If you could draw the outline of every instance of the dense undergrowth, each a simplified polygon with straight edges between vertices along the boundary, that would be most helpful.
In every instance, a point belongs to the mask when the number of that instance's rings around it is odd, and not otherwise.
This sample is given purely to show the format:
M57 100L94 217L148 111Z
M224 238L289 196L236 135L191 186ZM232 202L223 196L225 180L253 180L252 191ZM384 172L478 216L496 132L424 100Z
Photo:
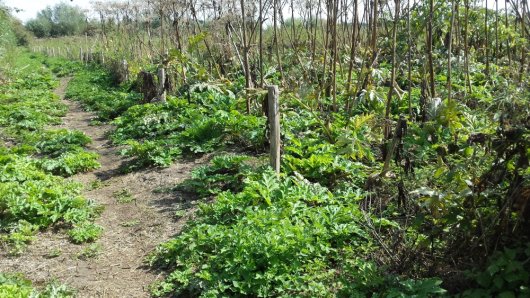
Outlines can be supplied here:
M95 239L95 234L88 239L78 239L73 233L90 234L88 227L95 226L92 221L98 212L98 208L80 194L83 186L62 178L99 167L97 154L88 152L85 147L92 140L81 132L55 128L52 126L63 123L60 117L65 115L66 108L53 93L53 89L58 85L50 71L42 65L37 57L31 56L26 52L21 52L8 68L0 69L7 82L0 86L0 134L4 143L0 148L0 241L3 247L13 253L20 253L35 236L37 232L53 225L63 225L70 230L71 241L82 242Z
M195 220L190 223L185 231L175 239L161 245L152 256L150 263L170 268L172 272L165 281L154 286L154 295L167 295L173 293L185 293L195 296L212 297L238 295L261 297L290 297L294 296L317 297L356 297L376 292L380 297L391 297L415 295L422 297L446 292L438 286L441 282L434 279L418 280L403 279L387 273L374 262L366 260L368 255L375 253L377 245L371 231L383 231L392 227L395 223L372 216L360 209L361 192L332 193L329 189L308 181L300 175L278 177L273 171L256 168L240 162L250 157L229 155L213 158L211 166L196 169L186 187L193 186L202 197L217 194L215 202L202 204Z
M176 159L223 149L236 150L245 155L223 155L212 158L211 165L195 169L191 178L177 188L197 194L204 201L197 214L180 235L159 247L149 258L151 265L164 267L170 273L164 281L153 285L153 294L159 296L188 294L207 297L228 296L329 296L422 297L447 293L446 288L462 296L527 295L529 277L527 235L523 227L527 216L524 209L506 208L506 200L518 200L528 195L528 110L527 91L513 87L509 81L499 76L497 83L506 87L483 96L474 93L457 101L445 101L429 110L429 121L409 122L388 171L384 171L383 148L379 145L382 117L376 111L382 109L382 101L361 101L354 107L351 118L339 113L332 114L333 122L323 121L320 113L297 98L297 94L284 94L281 105L283 146L282 175L277 176L268 170L262 159L250 156L265 152L267 143L264 117L256 113L249 115L242 113L242 102L237 100L237 83L221 87L202 82L170 97L167 103L138 104L136 92L129 92L130 84L115 88L108 84L112 75L96 67L77 72L68 89L68 94L99 114L101 120L110 121L116 126L110 136L116 144L126 144L124 153L135 158L136 166L167 166ZM495 242L507 247L492 255L488 254ZM392 107L397 111L406 109L406 102L401 102ZM463 247L473 248L477 253L469 255ZM516 242L510 238L515 232L520 236ZM477 73L477 90L482 87ZM452 259L456 266L446 263Z
M280 26L280 36L266 29L268 53L259 77L267 84L281 84L282 163L280 176L268 169L265 154L268 142L263 89L244 89L244 81L258 85L258 68L254 65L246 79L240 65L226 61L217 64L217 54L207 43L223 35L203 33L188 36L184 51L173 49L157 61L156 55L129 60L131 73L124 76L115 64L136 48L137 40L119 32L128 26L144 35L135 22L108 31L101 53L89 53L114 61L103 66L53 58L42 61L59 75L74 75L66 94L97 114L98 120L113 123L116 129L109 135L115 144L124 145L123 153L133 158L135 167L167 166L178 159L213 153L210 163L194 170L190 179L174 188L195 194L201 202L195 216L189 220L181 233L158 247L147 259L149 264L168 273L150 288L154 296L250 297L529 297L530 276L530 101L529 80L526 63L527 33L520 16L506 11L506 26L482 8L436 0L436 10L425 1L414 2L415 9L404 17L381 10L385 30L362 31L356 54L348 51L349 41L330 56L331 48L316 29L310 54L310 43L292 27ZM57 130L45 131L45 127L56 122L65 109L49 96L54 85L49 73L34 72L20 76L4 73L1 78L11 78L2 97L2 137L9 142L2 150L6 196L1 197L2 231L14 243L22 242L37 229L60 221L74 226L70 233L73 242L87 241L102 231L90 222L95 210L79 197L77 188L56 175L66 176L96 166L82 148L89 141L79 133ZM173 88L166 103L146 103L135 89L140 85L132 79L119 85L115 78L135 77L141 69L151 72L165 66ZM495 24L496 48L492 57L488 48L489 25ZM33 196L13 194L15 189L35 189ZM423 38L427 24L430 32L446 38ZM231 48L232 36L218 45ZM288 42L290 28L299 44ZM393 39L387 25L395 18ZM119 46L108 53L108 41ZM254 48L239 45L244 54ZM414 45L405 33L417 36ZM28 197L33 205L16 200ZM455 11L459 28L453 28ZM465 16L465 26L461 26L460 14ZM257 65L255 52L250 62ZM36 97L44 100L23 100Z
M188 98L170 97L167 104L148 103L139 105L140 95L133 91L128 91L130 86L113 87L110 73L96 66L76 73L68 86L66 96L72 99L81 101L89 111L96 111L101 121L111 121L117 128L112 132L111 137L115 144L128 145L122 153L135 158L135 166L168 166L176 159L183 156L206 153L225 147L236 146L242 150L253 151L262 151L265 141L265 117L241 114L237 108L240 103L232 93L210 88L197 88Z

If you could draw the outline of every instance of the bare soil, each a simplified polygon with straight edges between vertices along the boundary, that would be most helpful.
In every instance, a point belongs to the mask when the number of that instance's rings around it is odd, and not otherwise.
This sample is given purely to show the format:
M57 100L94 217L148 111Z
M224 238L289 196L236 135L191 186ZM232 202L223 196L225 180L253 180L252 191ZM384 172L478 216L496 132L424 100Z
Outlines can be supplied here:
M170 189L187 178L194 167L206 161L208 157L193 161L178 163L163 169L147 169L124 174L121 167L129 161L118 154L120 148L112 146L106 136L112 127L108 125L90 126L94 114L84 111L79 103L63 99L68 79L62 79L56 93L70 109L60 127L82 131L94 140L89 146L89 150L98 153L100 157L101 168L91 172L77 175L71 178L85 185L84 196L103 206L104 210L96 222L104 228L103 236L93 244L76 245L69 242L64 230L50 230L39 233L36 239L22 255L16 257L0 251L0 272L21 272L37 284L43 284L55 279L77 290L77 297L149 297L148 288L151 283L160 278L159 273L145 266L144 259L156 246L179 232L185 222L193 213L195 202L187 195ZM96 256L87 258L82 255L91 245L96 247ZM130 194L132 201L127 203L118 201L119 193ZM186 215L178 219L175 216L175 210L186 209Z

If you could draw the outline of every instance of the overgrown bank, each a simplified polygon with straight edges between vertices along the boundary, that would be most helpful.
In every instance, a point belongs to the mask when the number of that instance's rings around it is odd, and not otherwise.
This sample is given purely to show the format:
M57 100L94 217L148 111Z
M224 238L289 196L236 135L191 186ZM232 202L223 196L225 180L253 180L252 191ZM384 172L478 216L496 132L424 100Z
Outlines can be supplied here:
M69 88L69 94L99 112L103 120L112 119L116 127L111 138L117 143L129 146L123 152L135 158L137 166L166 166L178 158L231 148L244 154L215 157L211 166L194 170L193 179L176 188L197 193L204 201L197 215L180 235L160 247L149 259L151 265L166 267L169 273L166 280L153 286L153 294L162 296L180 294L212 296L228 295L285 296L369 296L376 292L378 296L443 295L447 290L466 296L508 293L524 295L527 291L529 252L523 227L526 217L524 206L507 214L506 200L525 197L528 178L528 129L525 125L525 113L509 113L526 109L524 97L517 97L509 103L492 95L476 105L445 101L422 123L409 123L389 172L382 177L384 163L378 142L383 132L378 128L379 114L366 112L367 107L378 102L359 103L354 117L346 118L340 113L333 114L333 123L324 123L317 112L290 93L282 97L282 129L284 151L281 176L277 177L264 169L265 159L253 154L266 151L265 118L256 112L249 116L237 111L244 109L243 101L237 101L238 86L199 83L169 97L167 104L128 102L130 85L108 91L101 95L93 78L111 76L97 69L80 71ZM111 116L106 116L107 94L116 100L111 104L132 103L131 107ZM507 246L486 259L494 238ZM479 253L471 255L463 251L463 247L474 247ZM520 241L511 241L510 233L518 233ZM468 264L470 258L478 261L479 266ZM507 234L504 229L509 226L512 231Z

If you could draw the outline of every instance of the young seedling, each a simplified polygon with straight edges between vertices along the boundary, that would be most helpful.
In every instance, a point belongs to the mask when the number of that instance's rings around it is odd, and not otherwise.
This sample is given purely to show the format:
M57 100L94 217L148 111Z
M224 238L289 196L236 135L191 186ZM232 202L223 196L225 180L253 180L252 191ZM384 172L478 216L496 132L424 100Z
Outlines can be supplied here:
M130 203L136 200L133 196L130 191L126 189L122 189L122 190L114 192L113 197L114 195L114 197L118 203L123 204Z

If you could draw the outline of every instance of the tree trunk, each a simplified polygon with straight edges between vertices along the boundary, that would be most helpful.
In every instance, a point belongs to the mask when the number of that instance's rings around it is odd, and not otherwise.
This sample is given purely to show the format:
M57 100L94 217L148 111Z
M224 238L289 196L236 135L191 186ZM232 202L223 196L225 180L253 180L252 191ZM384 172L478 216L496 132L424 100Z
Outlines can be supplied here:
M449 35L447 65L447 83L448 101L452 101L452 83L451 79L452 73L452 39L455 16L455 5L451 0L451 17L450 22Z
M433 55L432 51L433 43L433 24L434 4L434 0L429 0L429 14L428 21L427 44L427 49L428 61L430 80L430 97L432 98L436 97L435 86L434 68L433 61Z
M394 92L394 84L396 73L396 47L397 25L399 20L400 4L400 0L394 0L395 8L393 27L392 34L392 63L390 83L389 92L388 90L387 99L385 113L385 130L384 128L385 139L389 140L391 127L390 124L390 118L391 104L392 96Z
M244 0L240 0L242 19L242 24L243 46L243 57L245 80L246 93L247 93L248 93L248 89L251 87L249 62L248 58L249 46L247 42L246 24L245 7ZM250 97L246 94L246 105L247 113L250 114Z
M469 55L468 34L468 27L469 11L470 5L469 0L465 0L465 11L464 32L464 66L466 87L468 88L468 92L470 93L472 92L472 88L470 80L469 65Z
M348 77L347 82L346 91L349 95L351 86L352 74L353 68L356 51L357 38L357 34L358 12L358 0L354 0L353 4L354 6L353 24L351 40L350 57L348 72ZM348 105L349 101L347 101L347 108L348 110Z

